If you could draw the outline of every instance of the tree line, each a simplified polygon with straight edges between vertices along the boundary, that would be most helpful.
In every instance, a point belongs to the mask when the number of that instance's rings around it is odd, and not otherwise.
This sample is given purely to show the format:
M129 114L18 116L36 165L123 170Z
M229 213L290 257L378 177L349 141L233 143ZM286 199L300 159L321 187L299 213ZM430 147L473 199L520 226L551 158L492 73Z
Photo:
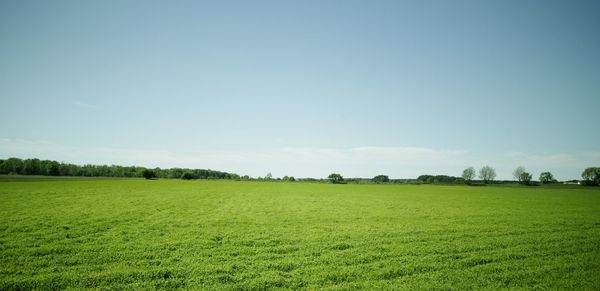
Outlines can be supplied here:
M518 166L513 172L513 177L518 184L528 185L547 184L558 183L551 172L547 171L541 172L538 179L539 182L533 182L533 175L526 170L524 166ZM572 182L587 186L596 186L600 185L600 167L589 167L584 170L581 175L583 180L573 180ZM495 169L489 166L484 166L479 171L479 177L482 182L487 184L493 182L496 176ZM462 177L465 183L471 183L476 176L476 170L472 167L468 167L462 172Z
M331 173L327 178L329 182L334 184L351 183L387 183L420 184L475 184L506 183L512 183L517 182L524 185L532 185L558 183L551 172L541 172L537 182L532 181L533 175L522 166L517 167L513 172L514 181L495 181L496 175L495 168L485 165L478 172L472 167L465 168L460 177L444 175L421 175L414 179L398 179L392 180L386 175L378 175L370 179L362 178L358 178L344 179L342 175L338 173ZM583 180L578 180L568 181L587 186L600 186L600 167L589 167L584 170L581 175ZM478 177L480 180L473 180Z
M0 174L38 175L55 176L109 177L134 177L150 179L159 178L183 179L187 180L196 179L218 179L292 182L296 181L309 182L328 182L336 184L349 183L388 183L449 184L498 183L514 181L495 181L496 173L494 168L486 165L477 172L473 167L466 168L460 177L444 175L421 175L415 179L391 179L386 175L378 175L372 178L355 178L345 179L340 173L332 173L325 179L305 178L297 179L292 176L285 176L281 178L275 178L269 173L264 177L252 178L247 175L241 176L237 174L207 169L171 168L164 169L158 168L149 168L137 166L99 165L87 164L83 166L51 160L29 159L14 158L0 159ZM574 180L572 181L587 186L600 186L600 167L588 167L581 173L582 181ZM533 175L520 165L513 172L514 180L523 185L534 185L538 183L532 181ZM539 174L539 183L548 184L557 182L552 173L546 171ZM476 176L481 180L475 181Z
M165 169L157 168L149 168L137 166L101 165L97 165L87 164L82 166L74 164L60 162L52 160L41 160L36 158L30 159L9 158L7 159L0 159L0 174L38 175L55 176L71 176L94 177L123 177L168 178L182 178L197 179L241 179L238 174L206 169L172 168Z
M575 180L571 182L580 184L586 186L596 186L600 185L600 167L588 167L581 173L582 181ZM537 183L532 181L533 175L526 170L524 166L518 166L513 172L513 176L516 181L521 184L526 185L534 185ZM559 181L556 180L551 172L545 171L547 172L541 172L538 179L539 183L546 184L556 183Z

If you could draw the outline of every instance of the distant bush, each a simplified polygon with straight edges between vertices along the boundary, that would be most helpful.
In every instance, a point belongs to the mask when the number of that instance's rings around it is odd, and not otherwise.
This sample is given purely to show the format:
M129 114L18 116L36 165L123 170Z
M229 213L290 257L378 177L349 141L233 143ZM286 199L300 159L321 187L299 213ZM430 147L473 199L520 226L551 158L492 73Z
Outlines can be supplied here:
M152 179L156 178L156 175L154 171L147 169L145 169L142 173L143 177L146 179Z
M595 181L582 180L581 182L580 180L580 185L585 186L598 186L598 183L594 182Z
M194 179L194 178L193 174L189 172L186 172L182 174L181 179L186 180L190 180Z
M459 183L461 184L465 182L464 178L444 175L422 175L417 178L418 182L426 184L454 184Z
M377 183L386 183L390 181L389 177L386 175L378 175L372 178L373 183L374 182Z
M328 177L331 183L336 184L342 183L344 181L343 176L337 173L331 173Z

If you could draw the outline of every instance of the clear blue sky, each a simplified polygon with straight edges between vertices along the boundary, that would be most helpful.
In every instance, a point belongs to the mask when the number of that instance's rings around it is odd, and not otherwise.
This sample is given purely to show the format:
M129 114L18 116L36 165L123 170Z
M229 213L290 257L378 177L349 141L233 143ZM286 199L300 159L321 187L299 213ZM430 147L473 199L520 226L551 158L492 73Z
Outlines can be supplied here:
M459 175L466 166L495 166L500 178L510 178L512 169L522 164L537 177L540 171L549 170L561 179L578 178L585 166L600 166L600 4L595 1L157 1L21 1L0 1L0 157L38 157L76 163L134 164L147 166L212 168L257 176L266 174L322 177L335 170L346 176L371 176L383 173L396 178L417 176L424 173Z

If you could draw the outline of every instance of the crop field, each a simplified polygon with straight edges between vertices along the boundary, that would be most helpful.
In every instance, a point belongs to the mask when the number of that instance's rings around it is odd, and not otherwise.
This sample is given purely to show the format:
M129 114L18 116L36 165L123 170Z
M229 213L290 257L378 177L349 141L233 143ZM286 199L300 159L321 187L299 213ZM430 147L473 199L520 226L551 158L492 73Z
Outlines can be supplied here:
M72 180L0 182L0 289L63 289L67 288L126 289L300 289L503 289L600 289L600 192L597 188L569 187L446 186L432 185L352 185L219 181L146 180Z

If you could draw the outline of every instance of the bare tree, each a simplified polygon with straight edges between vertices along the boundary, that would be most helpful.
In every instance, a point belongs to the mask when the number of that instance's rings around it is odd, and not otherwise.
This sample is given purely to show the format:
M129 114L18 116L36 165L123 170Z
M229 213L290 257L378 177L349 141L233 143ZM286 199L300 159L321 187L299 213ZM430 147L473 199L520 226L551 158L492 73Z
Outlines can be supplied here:
M489 166L485 166L481 168L479 172L479 178L485 182L486 184L494 180L496 176L495 169Z
M469 167L465 169L462 174L462 178L468 183L470 183L473 178L475 178L476 174L476 172L474 168L473 167Z
M532 175L531 174L527 172L523 172L520 177L520 183L524 185L528 185L530 184L532 179Z
M518 166L513 172L513 177L520 183L521 183L524 181L521 179L525 176L522 175L526 172L526 169L522 166Z

